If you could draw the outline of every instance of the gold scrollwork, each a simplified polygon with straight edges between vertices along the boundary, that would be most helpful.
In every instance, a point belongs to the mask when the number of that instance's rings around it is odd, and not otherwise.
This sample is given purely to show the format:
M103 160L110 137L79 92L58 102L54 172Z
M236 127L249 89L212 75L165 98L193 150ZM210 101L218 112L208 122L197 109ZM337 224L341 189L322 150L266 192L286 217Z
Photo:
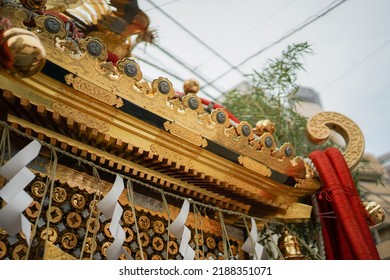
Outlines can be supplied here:
M83 195L79 194L74 194L71 199L71 203L73 207L75 207L77 209L82 209L85 205L86 201Z
M135 220L133 214L131 210L125 210L123 213L122 217L124 222L129 225L133 224Z
M71 249L75 248L78 242L78 238L77 238L76 234L75 234L71 232L66 232L62 237L61 242L62 246L66 249Z
M67 197L67 193L65 189L61 187L55 187L53 191L53 200L58 203L61 203L65 201Z
M269 177L270 177L272 173L270 169L266 166L265 165L246 156L239 156L238 160L240 164L249 169L264 176Z
M162 234L165 230L165 226L163 222L158 220L154 222L153 228L155 233Z
M141 229L146 230L150 227L150 221L148 217L143 215L143 216L140 217L138 223L139 221L139 225Z
M7 4L0 8L0 15L1 15L11 20L12 27L16 27L25 28L24 24L22 23L30 21L31 15L26 9L21 9L18 5L11 3L13 4Z
M351 170L355 168L360 161L364 153L365 140L361 130L357 124L347 117L339 113L333 112L322 112L315 115L308 121L307 130L308 137L312 142L320 144L326 142L330 135L330 130L333 130L338 133L343 137L346 144L343 154L348 166Z
M12 256L14 260L19 260L26 259L27 247L25 244L18 244L14 249L12 253Z
M216 243L214 238L210 236L208 238L207 236L206 243L207 247L210 249L214 249L216 247Z
M91 237L87 237L85 247L85 252L89 253L93 253L96 249L97 247L97 243L95 239Z
M207 140L200 135L197 134L189 130L184 128L181 126L170 122L168 121L164 123L164 128L172 134L180 138L185 140L198 146L206 147L207 145Z
M0 241L0 258L2 258L6 255L7 251L7 248L4 242L2 241Z
M57 231L53 228L49 227L48 229L44 229L41 233L41 238L48 241L48 242L55 243L58 237L58 235Z
M34 196L38 198L41 198L43 196L44 192L46 186L44 182L40 181L35 181L31 186L31 191Z
M116 106L114 107L119 108L123 106L123 102L122 98L116 96L116 94L112 92L107 91L81 78L73 75L74 74L68 74L66 75L65 76L65 80L68 85L72 85L74 89L75 89L86 94L103 102L111 106Z
M87 125L89 127L97 129L98 131L103 133L109 131L109 127L108 123L99 119L95 118L92 117L87 114L82 112L62 103L58 102L54 102L52 105L53 110L58 112L63 116L68 118L72 118L77 122Z
M152 152L165 158L168 158L175 162L176 162L182 165L187 166L191 168L193 167L193 161L190 159L181 155L181 154L172 150L170 150L160 145L156 144L152 144L150 147L150 148Z

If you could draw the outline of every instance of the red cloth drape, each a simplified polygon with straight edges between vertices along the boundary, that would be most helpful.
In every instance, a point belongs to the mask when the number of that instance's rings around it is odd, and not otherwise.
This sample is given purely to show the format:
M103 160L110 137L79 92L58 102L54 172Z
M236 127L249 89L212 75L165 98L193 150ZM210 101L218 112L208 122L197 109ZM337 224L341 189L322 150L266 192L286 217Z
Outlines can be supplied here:
M314 164L318 172L320 178L323 184L317 195L318 203L320 214L325 213L334 212L335 219L323 217L321 221L327 259L352 259L361 260L380 259L372 237L358 193L345 160L343 156L337 148L329 148L324 151L316 151L310 154L310 158Z

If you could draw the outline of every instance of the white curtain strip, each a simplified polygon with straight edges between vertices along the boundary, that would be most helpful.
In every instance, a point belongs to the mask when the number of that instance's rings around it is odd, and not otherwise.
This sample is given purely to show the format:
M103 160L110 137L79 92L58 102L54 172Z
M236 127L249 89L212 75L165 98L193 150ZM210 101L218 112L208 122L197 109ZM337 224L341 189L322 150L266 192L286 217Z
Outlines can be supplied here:
M257 226L255 221L252 217L251 220L251 230L247 239L244 243L242 247L242 250L250 254L252 254L254 259L256 260L260 260L262 255L263 247L263 246L258 243L257 244L258 235Z
M188 200L184 200L182 207L179 214L176 218L171 224L170 231L177 239L180 245L179 251L182 255L184 260L193 260L195 256L195 251L190 247L189 242L191 238L191 232L185 224L189 213L190 208L190 204Z
M23 189L35 178L35 175L25 166L40 154L41 145L38 141L34 140L8 161L5 165L0 168L0 175L4 177L8 180L7 184L0 190L0 197L7 203L0 211L0 226L10 235L14 235L21 231L23 232L28 246L30 246L31 240L31 224L27 218L23 215L23 211L31 204L33 200Z
M123 211L123 209L118 202L117 202L121 194L124 189L124 184L123 179L119 176L117 176L113 186L107 194L97 205L107 219L111 219L109 230L115 241L106 249L107 258L111 260L117 260L122 253L126 253L122 246L125 239L125 232L121 226L120 221Z

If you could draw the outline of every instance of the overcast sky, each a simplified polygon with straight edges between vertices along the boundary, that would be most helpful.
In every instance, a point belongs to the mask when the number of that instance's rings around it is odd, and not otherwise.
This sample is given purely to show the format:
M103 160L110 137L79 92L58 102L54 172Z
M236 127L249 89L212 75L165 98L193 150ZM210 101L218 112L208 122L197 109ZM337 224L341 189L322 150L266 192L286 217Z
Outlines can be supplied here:
M133 54L155 64L182 79L196 78L202 86L207 84L247 58L261 50L265 50L239 67L240 73L234 69L213 83L214 88L207 85L199 95L205 98L207 94L215 98L245 80L242 74L251 74L254 70L261 70L267 59L278 57L289 44L307 41L312 47L314 54L305 56L306 72L299 72L298 83L319 92L324 110L339 112L351 118L362 128L366 141L366 152L379 156L390 151L390 0L353 0L343 1L321 0L244 0L240 1L226 0L152 0L162 11L156 8L147 0L138 0L140 7L150 18L152 27L158 29L158 44L162 49L152 46L139 46ZM141 69L145 78L152 79L164 76L170 79L177 90L182 90L182 82L174 77L140 61ZM178 23L183 26L213 50L212 52L186 32ZM181 65L161 50L168 52L183 64ZM290 33L294 33L278 43L272 44ZM194 70L195 74L182 65ZM221 56L227 61L222 60L215 52ZM315 19L311 24L304 25Z

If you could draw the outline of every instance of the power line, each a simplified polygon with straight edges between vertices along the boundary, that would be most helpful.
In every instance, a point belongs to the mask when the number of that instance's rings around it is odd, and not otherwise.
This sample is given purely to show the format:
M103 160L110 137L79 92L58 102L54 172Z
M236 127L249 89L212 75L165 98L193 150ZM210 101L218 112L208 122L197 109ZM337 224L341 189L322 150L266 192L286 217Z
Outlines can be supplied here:
M347 1L348 0L343 0L339 1L335 1L330 4L323 12L314 16L310 17L303 22L303 23L287 32L285 35L275 41L248 57L238 64L237 65L230 68L214 79L212 81L201 87L202 88L212 85L212 84L232 71L241 66L247 62L265 51L284 40L299 31L306 27L310 24L321 18L336 8L340 5Z
M185 27L179 22L154 3L150 0L147 1L151 4L168 18L183 30L207 49L212 52L212 53L218 57L228 65L238 72L242 75L245 75L242 71L234 67L235 66L219 53L212 48L206 43L193 33Z
M203 81L207 83L208 79L204 77L204 76L193 70L193 69L186 65L187 64L183 62L177 58L175 56L165 49L158 45L154 44L157 48L172 59L178 63L183 67L195 75ZM212 84L209 86L213 88L223 95L225 93ZM212 97L213 100L216 98Z
M329 83L323 88L319 91L322 92L330 87L357 67L379 51L390 43L390 39L389 39L373 51L364 57L356 63L349 68L336 78Z
M176 75L169 71L145 59L138 57L137 56L137 60L138 60L144 63L169 75L184 83L185 79ZM204 94L211 99L214 100L214 96L213 98L209 93L204 90L202 90L203 95Z
M180 0L173 0L171 1L170 1L160 4L159 8L160 7L165 6L171 4L175 2L177 2ZM156 8L156 7L152 8L150 8L143 11L146 12L147 12Z
M277 15L288 7L294 2L298 0L292 0L289 2L281 8L276 11L270 15L265 18L265 19L248 29L247 30L245 33L241 33L241 36L235 38L235 40L229 43L226 47L221 50L222 51L229 49L231 49L233 45L234 45L239 41L240 41L249 34L253 32L253 30L257 29L263 25L271 19L272 19ZM195 68L196 69L210 61L209 60L213 57L210 57L193 68Z

